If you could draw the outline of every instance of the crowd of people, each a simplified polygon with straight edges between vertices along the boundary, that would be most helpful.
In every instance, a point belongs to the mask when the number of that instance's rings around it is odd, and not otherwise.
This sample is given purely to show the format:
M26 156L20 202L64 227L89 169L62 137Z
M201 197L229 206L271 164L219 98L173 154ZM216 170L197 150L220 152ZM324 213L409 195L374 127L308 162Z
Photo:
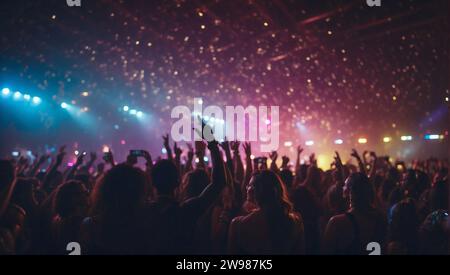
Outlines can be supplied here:
M42 156L30 164L25 158L0 160L0 254L68 254L67 243L76 242L80 244L82 254L170 255L175 254L289 255L308 254L340 255L345 254L369 254L368 243L380 244L381 254L449 254L448 196L448 160L431 159L413 162L409 165L398 161L392 164L388 157L379 157L373 152L365 152L361 155L354 149L351 155L358 165L343 163L337 151L334 157L335 161L328 170L319 169L313 153L305 163L300 162L303 149L298 146L296 163L291 167L289 157L282 156L281 166L277 165L278 153L273 151L267 158L252 158L251 143L233 141L215 142L198 142L187 147L187 159L181 160L182 150L177 144L170 145L168 136L164 136L163 141L168 157L154 162L148 152L144 151L141 156L146 160L145 170L136 165L138 156L130 154L124 163L116 163L111 152L100 162L94 152L89 158L81 153L75 164L64 171L61 167L67 150L62 146L45 172L40 169L50 156ZM210 154L211 164L203 161L208 149Z

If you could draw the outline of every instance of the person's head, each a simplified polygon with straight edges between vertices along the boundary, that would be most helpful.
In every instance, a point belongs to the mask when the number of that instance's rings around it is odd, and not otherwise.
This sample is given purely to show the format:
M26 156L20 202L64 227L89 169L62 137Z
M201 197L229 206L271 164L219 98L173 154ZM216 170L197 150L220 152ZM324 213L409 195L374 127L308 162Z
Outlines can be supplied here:
M414 200L410 198L408 198L399 202L393 206L390 214L389 225L389 237L390 241L398 241L402 242L407 245L411 245L417 241L417 235L418 231L419 221Z
M308 167L306 180L307 184L311 184L312 185L317 186L320 184L321 180L321 172L319 168L313 165L311 165Z
M196 169L192 171L191 171L185 175L184 180L183 198L186 199L192 198L197 196L200 195L209 183L209 177L205 170L203 169Z
M58 187L54 198L53 205L54 213L58 215L63 218L67 218L75 216L84 216L86 213L88 208L89 200L88 192L82 182L74 180L72 180L63 184Z
M172 195L179 184L179 173L177 168L173 162L166 159L164 159L159 161L153 166L152 171L152 183L155 188L160 195Z
M345 198L347 195L350 200L351 208L359 210L367 210L371 208L373 203L374 197L374 192L373 187L370 182L367 176L361 172L357 172L350 175L345 182L343 191Z
M137 210L145 204L149 191L149 184L144 172L138 168L136 168L126 164L120 164L107 171L106 173L95 186L92 196L93 210L93 215L101 215L110 217L114 217L118 219L134 214L136 210Z
M283 183L277 175L277 174L272 171L268 170L264 170L260 172L255 174L250 180L249 187L248 196L253 197L254 201L260 209L265 210L275 210L282 209L287 214L292 211L292 205L288 199L286 189Z

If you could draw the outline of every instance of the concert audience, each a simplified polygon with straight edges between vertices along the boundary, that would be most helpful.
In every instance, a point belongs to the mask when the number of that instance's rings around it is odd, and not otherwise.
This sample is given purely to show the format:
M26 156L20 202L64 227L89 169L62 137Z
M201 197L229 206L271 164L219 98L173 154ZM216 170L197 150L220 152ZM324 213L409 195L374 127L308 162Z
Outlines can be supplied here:
M448 223L448 161L432 159L414 162L409 166L401 162L392 164L388 158L377 157L374 152L365 152L361 158L355 149L351 155L357 162L357 166L342 162L337 152L331 169L324 171L319 168L314 155L310 155L309 162L301 163L300 158L303 149L298 147L296 165L291 168L288 157L283 157L281 167L277 166L277 152L270 153L269 157L252 161L251 144L235 142L196 142L195 149L188 145L187 159L181 160L182 150L176 143L170 148L169 137L165 136L162 141L167 151L167 158L154 162L148 152L144 152L145 170L138 167L136 157L130 155L125 162L116 164L111 152L105 162L98 161L94 152L86 163L81 155L74 166L65 171L60 168L66 154L64 145L55 156L43 156L30 165L24 159L12 160L0 160L0 254L68 254L66 247L69 242L81 243L82 254L135 254L158 255L183 254L249 254L253 255L292 254L369 254L368 243L378 243L382 254L448 254L449 232ZM39 169L49 157L53 160L44 173ZM203 161L209 150L211 163ZM244 150L244 157L239 156L241 146Z

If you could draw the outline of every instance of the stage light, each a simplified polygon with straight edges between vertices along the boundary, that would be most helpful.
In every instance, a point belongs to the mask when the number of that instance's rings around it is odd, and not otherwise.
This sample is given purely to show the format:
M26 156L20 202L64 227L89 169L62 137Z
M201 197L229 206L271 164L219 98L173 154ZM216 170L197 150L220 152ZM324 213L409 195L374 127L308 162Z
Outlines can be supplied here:
M307 146L313 146L314 145L314 141L310 140L308 141L306 141L305 144Z
M445 138L445 136L444 135L440 135L439 138L440 140L441 138L441 140Z
M61 108L66 109L70 106L66 103L64 102L62 103L61 104Z
M126 140L121 140L120 144L121 142L121 145L126 145Z
M138 111L136 114L136 115L138 118L142 118L144 114L142 113L144 112Z
M436 134L428 134L424 136L425 140L435 140L440 139L440 135Z
M36 96L32 98L32 103L36 105L38 105L42 102L41 98L40 98Z
M17 100L21 99L22 95L19 91L16 91L13 96L15 100Z
M137 113L138 112L134 109L132 109L128 112L132 115L136 115Z
M412 140L412 136L401 136L401 140L404 141L411 141Z
M365 138L359 138L358 141L359 144L365 144L369 141Z
M255 156L253 154L250 156L251 160L254 160L255 158Z
M205 162L208 162L209 160L207 156L203 156L205 157L203 158Z
M74 153L77 157L79 155L79 151L77 150L75 150Z
M388 143L391 142L392 138L390 137L384 137L383 140L384 143Z
M284 144L285 147L291 147L293 144L294 143L290 141L286 141Z
M266 119L265 123L266 125L270 125L271 123L272 122L268 119Z
M102 151L104 152L102 153L106 153L110 152L110 148L106 145L104 145Z
M167 152L166 148L162 148L161 152L164 154L167 154Z
M9 88L3 88L2 91L2 95L4 96L8 96L11 92Z
M339 145L343 144L343 140L342 139L338 139L333 142L337 145Z
M123 109L123 111L128 112L129 111L129 107L128 106L124 106Z
M25 99L23 100L30 101L31 97L29 94L24 94L23 98Z
M20 155L21 154L17 151L13 151L12 154L13 157L19 157Z
M86 92L82 92L82 96L84 97L88 97L89 96L89 92L85 91Z

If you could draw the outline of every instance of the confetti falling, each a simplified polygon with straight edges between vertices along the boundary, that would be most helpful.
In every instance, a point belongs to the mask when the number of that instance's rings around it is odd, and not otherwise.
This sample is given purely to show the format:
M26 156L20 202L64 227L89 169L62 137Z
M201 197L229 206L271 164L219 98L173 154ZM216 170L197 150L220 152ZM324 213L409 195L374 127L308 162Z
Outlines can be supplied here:
M319 138L333 144L336 138L357 140L361 135L381 138L386 134L417 134L428 131L443 132L449 127L446 116L434 117L436 110L448 104L448 2L443 0L423 1L385 1L382 8L368 8L363 1L292 1L224 1L141 1L84 1L81 8L68 8L63 1L15 1L4 5L4 16L0 19L2 28L0 67L0 83L33 89L41 98L59 104L64 101L76 102L84 112L92 114L104 133L95 137L106 140L109 130L119 132L110 138L126 139L128 144L139 141L126 133L137 126L119 111L124 105L133 106L151 115L152 122L143 127L157 137L170 128L170 112L174 106L192 104L193 97L202 97L207 105L280 105L281 141L289 140L295 144ZM305 130L298 128L299 122Z

